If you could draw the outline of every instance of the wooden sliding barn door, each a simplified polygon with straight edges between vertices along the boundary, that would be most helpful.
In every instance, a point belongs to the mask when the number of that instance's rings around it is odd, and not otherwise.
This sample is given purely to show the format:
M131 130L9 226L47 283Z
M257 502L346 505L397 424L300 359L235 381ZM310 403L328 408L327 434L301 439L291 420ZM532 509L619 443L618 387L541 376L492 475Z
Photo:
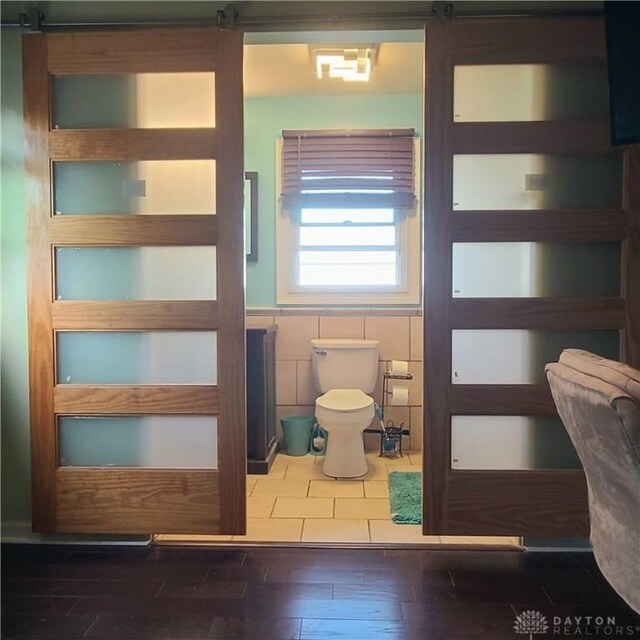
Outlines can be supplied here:
M585 476L557 413L544 374L544 363L556 360L562 348L584 348L640 366L640 158L637 147L611 148L609 134L604 25L600 18L438 23L426 28L425 309L425 377L424 534L584 536L589 531Z
M29 264L28 280L33 527L35 531L138 533L170 532L242 534L245 528L245 429L242 34L211 29L159 30L30 34L23 38Z

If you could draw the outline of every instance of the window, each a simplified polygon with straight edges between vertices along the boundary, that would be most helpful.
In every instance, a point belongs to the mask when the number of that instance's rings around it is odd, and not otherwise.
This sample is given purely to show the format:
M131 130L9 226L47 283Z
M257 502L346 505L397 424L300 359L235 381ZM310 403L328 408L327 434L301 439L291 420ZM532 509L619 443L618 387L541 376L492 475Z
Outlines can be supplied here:
M363 132L283 132L281 194L278 217L278 302L286 304L362 304L389 303L402 304L419 302L420 246L420 229L414 173L415 144L413 130L377 131Z

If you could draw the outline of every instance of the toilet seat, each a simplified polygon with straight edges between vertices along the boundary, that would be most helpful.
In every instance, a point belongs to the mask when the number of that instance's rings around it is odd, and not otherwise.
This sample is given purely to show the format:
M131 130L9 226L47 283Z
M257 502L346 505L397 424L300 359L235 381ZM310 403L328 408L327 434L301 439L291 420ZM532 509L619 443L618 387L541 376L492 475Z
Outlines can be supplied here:
M372 407L374 400L359 389L332 389L316 399L317 406L327 410L342 413L358 411Z

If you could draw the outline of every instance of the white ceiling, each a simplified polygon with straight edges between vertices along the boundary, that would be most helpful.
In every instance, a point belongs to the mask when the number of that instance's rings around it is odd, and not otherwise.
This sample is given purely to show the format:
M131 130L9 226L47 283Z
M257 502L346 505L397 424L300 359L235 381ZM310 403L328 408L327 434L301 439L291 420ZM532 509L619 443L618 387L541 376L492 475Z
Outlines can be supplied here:
M246 44L244 50L244 88L246 97L262 97L308 95L326 96L380 94L414 94L422 92L424 48L422 42L394 42L380 44L377 59L368 82L345 82L340 79L317 79L307 44ZM330 44L340 47L348 43L337 40ZM362 41L362 46L371 43Z

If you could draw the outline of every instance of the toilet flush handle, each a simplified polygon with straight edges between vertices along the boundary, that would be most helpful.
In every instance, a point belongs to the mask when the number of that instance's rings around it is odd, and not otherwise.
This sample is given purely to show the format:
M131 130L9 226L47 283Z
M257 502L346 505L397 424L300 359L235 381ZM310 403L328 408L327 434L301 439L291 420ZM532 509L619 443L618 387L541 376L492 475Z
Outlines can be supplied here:
M326 356L327 355L327 351L323 349L316 349L315 351L316 355Z

